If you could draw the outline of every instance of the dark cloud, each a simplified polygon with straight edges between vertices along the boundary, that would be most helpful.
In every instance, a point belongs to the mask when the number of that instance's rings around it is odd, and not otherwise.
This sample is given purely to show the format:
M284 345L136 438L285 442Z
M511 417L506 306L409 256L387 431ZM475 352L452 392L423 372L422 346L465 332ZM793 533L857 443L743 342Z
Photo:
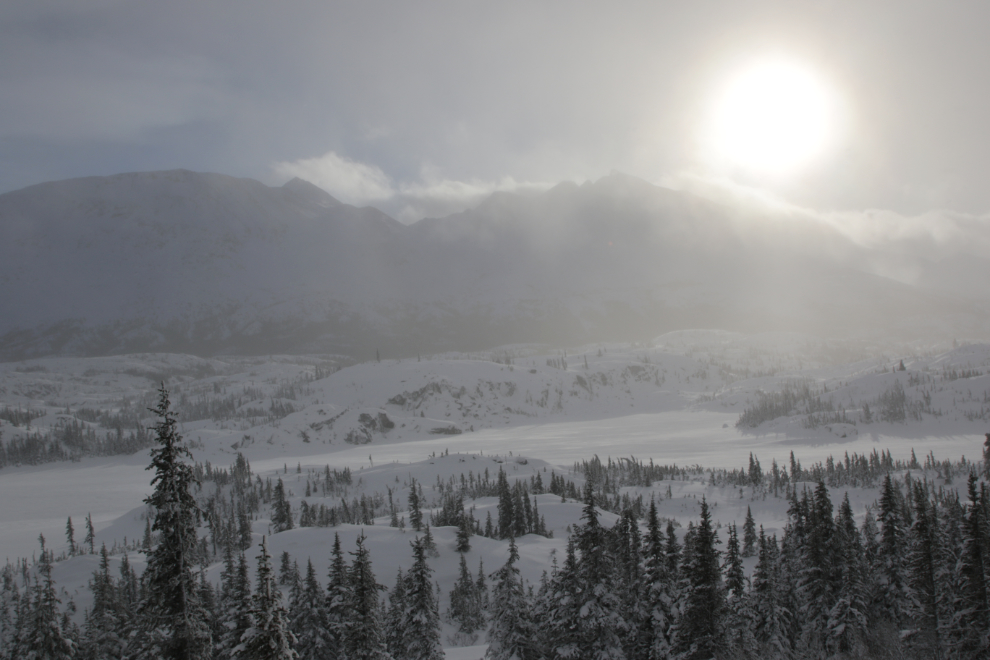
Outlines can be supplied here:
M287 171L283 164L322 158L328 153L381 172L388 185L416 201L409 217L449 208L425 193L440 181L448 203L453 190L468 191L598 177L614 168L654 181L686 171L706 173L696 149L697 123L714 88L733 66L761 53L781 53L808 64L849 101L850 127L840 148L801 175L784 181L766 181L738 172L718 173L816 209L886 208L914 215L936 207L977 214L990 210L990 153L984 137L990 102L984 70L990 51L984 32L990 16L987 3L874 2L870 3L716 2L692 3L187 2L147 3L78 0L72 3L18 0L0 6L0 191L44 180L99 173L181 167L255 177L275 184Z

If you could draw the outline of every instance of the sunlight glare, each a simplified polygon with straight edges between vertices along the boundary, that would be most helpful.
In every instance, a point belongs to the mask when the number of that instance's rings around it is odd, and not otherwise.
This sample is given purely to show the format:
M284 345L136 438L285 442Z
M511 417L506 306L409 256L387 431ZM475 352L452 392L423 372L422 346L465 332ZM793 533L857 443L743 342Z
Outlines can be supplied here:
M830 141L835 127L834 102L827 89L811 73L799 66L781 61L772 61L751 67L731 81L715 104L710 140L719 157L736 165L777 174L793 169L820 154Z

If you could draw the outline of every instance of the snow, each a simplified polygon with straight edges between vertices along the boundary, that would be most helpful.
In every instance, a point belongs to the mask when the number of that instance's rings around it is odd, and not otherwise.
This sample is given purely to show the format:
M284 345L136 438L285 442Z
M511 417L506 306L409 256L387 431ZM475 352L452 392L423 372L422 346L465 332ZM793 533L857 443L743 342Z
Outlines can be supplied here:
M792 450L805 467L831 456L889 450L896 460L933 453L937 459L980 458L988 416L979 414L990 387L990 345L973 345L942 352L860 353L847 362L801 336L755 336L705 332L668 334L647 345L597 345L566 351L522 344L483 354L448 354L422 359L355 364L315 381L315 367L333 363L324 356L201 359L188 356L147 354L102 358L49 358L0 365L0 407L42 412L29 429L2 421L3 441L53 429L81 408L120 411L147 402L158 380L166 379L174 402L239 395L241 412L287 402L296 411L272 420L250 414L183 422L181 432L192 443L195 460L227 468L241 451L259 476L282 478L297 514L300 501L334 503L317 496L303 498L307 478L320 478L325 468L353 471L348 497L392 491L403 516L411 478L420 482L429 503L438 479L505 470L510 481L539 475L546 486L552 471L580 485L584 479L571 471L578 460L628 457L665 464L736 469L747 466L751 451L768 472L772 458L787 467ZM100 546L141 539L145 525L143 498L151 492L147 450L130 456L85 457L78 461L3 467L0 480L0 558L31 557L41 532L58 555L65 550L65 520L71 515L79 544L85 534L85 515L92 514ZM748 506L767 534L780 534L787 517L785 499L754 496L750 489L718 488L700 479L658 481L650 488L625 488L630 497L658 495L658 513L683 527L698 519L701 497L709 501L715 526L742 525ZM364 532L379 582L391 587L397 569L411 566L413 531L391 528L381 517L371 526L295 529L268 537L273 558L287 550L302 567L309 558L325 582L334 535L339 534L346 553ZM855 423L806 428L802 414L767 421L754 428L736 428L740 413L760 395L797 381L810 383L845 404ZM522 577L533 583L566 548L567 528L580 520L581 503L546 494L535 496L553 539L530 535L517 539ZM924 413L901 423L861 422L857 405L880 396L896 379L913 402L928 392L939 415ZM87 584L98 558L84 555L56 563L54 577L83 611L88 603ZM441 556L429 560L443 593L441 612L458 573L454 527L432 528ZM507 560L507 543L475 536L466 560L473 574L481 560L490 574ZM878 498L875 488L841 488L831 492L836 507L846 491L858 516ZM466 501L483 524L487 513L496 514L496 497ZM448 650L448 658L477 658L484 654L484 645ZM354 446L343 439L360 428L372 442ZM267 519L254 521L255 542L270 531ZM367 424L381 412L395 425L391 429ZM141 552L131 552L128 559L139 571L144 567ZM452 427L463 431L453 435L434 434L433 429ZM222 567L214 565L206 575L217 582ZM616 516L602 512L602 525L612 525ZM903 358L907 371L893 372ZM542 391L554 393L541 403ZM87 422L99 434L107 431Z

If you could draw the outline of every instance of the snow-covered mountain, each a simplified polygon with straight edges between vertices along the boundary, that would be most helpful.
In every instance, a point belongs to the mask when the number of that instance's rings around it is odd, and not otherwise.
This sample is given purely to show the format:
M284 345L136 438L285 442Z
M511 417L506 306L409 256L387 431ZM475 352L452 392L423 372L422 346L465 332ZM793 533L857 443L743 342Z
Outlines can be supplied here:
M750 331L780 329L828 334L875 331L981 337L988 327L986 306L948 296L957 264L929 268L937 289L913 287L866 272L867 254L827 225L788 217L759 217L617 173L585 185L563 183L542 194L497 193L472 210L405 226L375 209L349 206L299 178L274 188L252 180L178 170L77 179L36 185L0 196L0 360L52 354L93 355L141 351L177 351L203 355L229 353L332 352L367 358L376 352L397 356L451 349L472 350L529 340L569 345L588 341L644 339L679 328L712 327Z

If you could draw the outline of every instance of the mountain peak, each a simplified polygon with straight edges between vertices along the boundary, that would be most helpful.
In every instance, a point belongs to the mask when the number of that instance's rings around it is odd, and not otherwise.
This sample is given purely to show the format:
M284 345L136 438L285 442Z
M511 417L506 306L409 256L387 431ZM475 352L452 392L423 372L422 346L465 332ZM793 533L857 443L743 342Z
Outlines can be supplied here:
M328 208L335 207L343 204L331 195L321 188L313 184L298 177L294 177L282 186L282 190L294 197Z

